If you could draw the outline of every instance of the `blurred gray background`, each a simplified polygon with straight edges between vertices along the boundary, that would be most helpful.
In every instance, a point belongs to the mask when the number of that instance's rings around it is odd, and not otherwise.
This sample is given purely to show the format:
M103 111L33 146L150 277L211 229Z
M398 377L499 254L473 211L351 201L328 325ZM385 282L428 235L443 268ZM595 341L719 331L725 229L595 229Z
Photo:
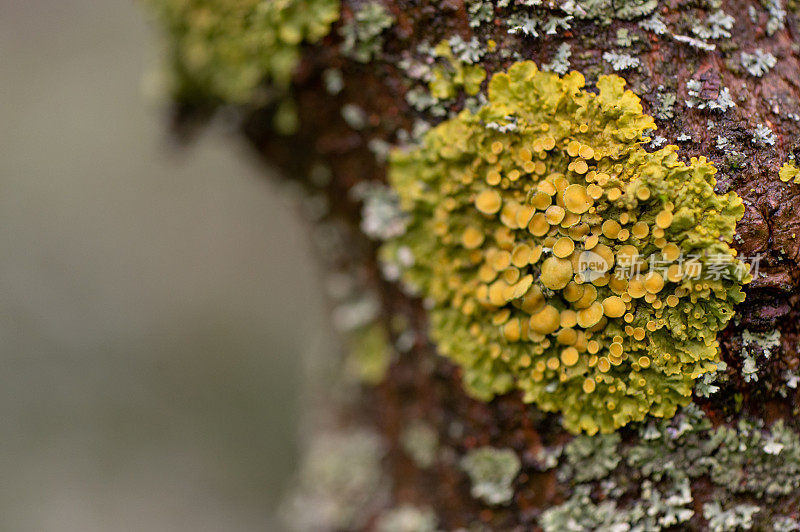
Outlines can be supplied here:
M218 134L206 134L192 150L176 152L166 143L163 111L142 95L142 80L157 60L157 39L137 4L130 0L6 0L0 3L0 420L0 531L132 531L279 530L271 520L272 508L296 460L302 358L323 350L328 341L320 288L304 229L279 191L236 144Z

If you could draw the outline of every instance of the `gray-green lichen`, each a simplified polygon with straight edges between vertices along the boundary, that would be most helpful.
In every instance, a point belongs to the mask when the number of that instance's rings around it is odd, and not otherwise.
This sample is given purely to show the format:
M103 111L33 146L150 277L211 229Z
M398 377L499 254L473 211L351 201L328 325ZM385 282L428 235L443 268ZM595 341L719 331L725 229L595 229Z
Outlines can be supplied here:
M699 506L690 486L695 479L708 478L711 484L702 490L711 501L702 506L702 516L709 530L766 529L773 519L792 531L795 521L788 516L773 516L778 498L795 494L800 487L800 437L780 420L767 429L753 422L743 420L733 427L723 425L715 428L699 407L691 405L683 409L674 419L640 424L638 441L629 443L607 437L577 438L565 447L559 472L559 480L572 486L569 498L563 503L544 512L539 522L545 532L607 530L661 530L677 526L687 526ZM752 500L762 500L770 506L754 506Z
M436 460L439 447L438 435L434 428L423 421L415 420L408 425L403 431L401 435L401 445L404 451L414 462L419 467L424 469L432 466Z
M760 47L751 54L743 51L740 58L741 64L749 74L755 77L761 77L777 64L777 58L768 52L764 52Z
M777 137L770 127L763 124L758 124L755 130L751 139L751 142L755 144L766 145L774 145L777 139Z
M639 59L628 54L608 51L603 54L603 60L611 64L614 71L619 71L633 69L637 69L640 65L640 61Z
M731 37L731 31L735 22L734 18L720 9L709 14L705 20L696 22L691 31L699 38L705 40L714 39L726 39Z
M308 531L354 529L362 526L373 510L378 508L386 496L386 482L380 465L385 451L379 435L365 429L358 429L347 432L335 432L316 436L303 460L295 487L280 509L283 520L289 530Z
M420 508L409 505L403 505L384 512L376 523L375 528L376 532L436 532L437 528L437 519L435 513L429 508Z
M685 103L688 108L706 109L723 113L736 106L727 87L721 87L716 98L709 98L704 95L702 81L691 79L686 82L688 98Z
M735 505L727 509L723 509L722 505L716 501L703 504L703 515L708 523L708 529L712 532L726 532L740 530L751 530L753 526L753 516L760 511L760 507L750 504L743 504Z
M405 232L408 221L407 216L401 211L397 194L389 187L381 183L373 182L360 182L351 189L350 195L355 199L362 202L360 229L368 236L375 240L386 240L400 236Z
M607 0L568 0L561 4L561 9L577 18L586 19L596 19L608 25L613 19L626 20L633 20L651 14L658 6L658 0L625 0L621 1Z
M785 25L786 13L783 4L781 0L761 0L761 4L767 11L769 17L766 26L766 33L770 36L780 30L784 29Z
M781 344L781 339L780 331L775 330L767 333L752 333L748 330L744 330L742 334L742 346L741 355L743 363L742 366L742 376L746 382L758 381L759 356L769 360L771 353L775 348L779 348Z
M619 465L620 457L617 448L621 440L618 432L596 436L581 435L576 437L565 446L562 455L566 457L566 464L564 469L560 472L560 476L579 483L604 478Z
M342 51L345 55L357 61L367 63L381 51L383 44L382 35L384 31L392 26L394 22L394 18L384 6L378 2L370 2L362 5L349 22L342 26L341 33L343 38Z
M556 35L561 30L570 30L573 20L590 20L607 26L614 20L634 20L648 15L654 12L658 5L658 0L568 0L556 3L551 3L540 0L523 0L512 3L508 0L468 0L467 5L470 26L476 28L492 24L495 19L495 7L502 10L501 18L510 33L536 38L542 35Z
M567 43L561 43L557 49L550 63L544 64L542 66L542 70L547 71L551 71L563 75L569 70L570 64L569 60L572 54L570 45Z
M461 468L469 475L471 482L471 492L472 496L483 501L488 504L495 505L505 504L511 501L514 493L512 483L520 471L521 463L515 452L510 449L498 449L490 447L482 447L477 449L470 450L461 460Z

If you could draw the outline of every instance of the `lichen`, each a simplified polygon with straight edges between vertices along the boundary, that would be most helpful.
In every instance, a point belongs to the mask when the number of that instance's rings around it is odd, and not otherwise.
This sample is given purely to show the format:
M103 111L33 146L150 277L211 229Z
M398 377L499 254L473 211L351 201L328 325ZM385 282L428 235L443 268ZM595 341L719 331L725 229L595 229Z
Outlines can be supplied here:
M687 93L689 97L685 102L687 107L699 109L706 109L714 111L724 112L736 106L732 99L728 87L721 87L716 98L710 98L705 95L703 91L703 84L700 80L691 79L686 82Z
M283 90L287 87L300 56L300 44L316 42L328 33L339 12L339 0L241 0L234 2L226 0L145 0L167 32L172 74L172 90L180 98L202 97L232 103L251 103L258 86L265 81Z
M466 94L473 96L479 92L482 83L486 77L486 72L480 65L468 63L455 55L449 41L441 41L434 49L435 56L445 61L432 69L432 79L429 84L429 89L432 96L438 99L447 99L454 98L459 90L463 89Z
M751 139L751 142L755 144L766 145L774 145L777 139L777 137L770 127L763 124L758 124L755 130Z
M777 59L771 54L759 48L755 50L753 54L742 52L740 58L741 64L749 74L755 77L761 77L777 64Z
M703 21L699 21L692 27L692 31L698 38L706 40L711 39L726 39L731 37L730 31L735 23L735 19L720 9L713 12Z
M412 459L417 466L424 469L432 466L436 459L439 446L438 435L433 427L426 423L416 420L403 430L400 441L403 449Z
M382 33L394 24L394 18L384 6L377 2L370 2L361 6L359 10L355 12L352 19L343 25L340 32L343 38L342 49L343 54L357 61L365 63L369 61L379 53L383 45Z
M768 18L766 26L766 33L770 36L780 30L784 29L785 25L786 13L781 0L761 0L761 4L768 11Z
M571 487L567 501L544 511L539 523L546 532L604 530L647 530L696 529L689 524L700 504L692 490L692 482L700 479L702 493L712 497L701 509L710 530L769 529L772 522L780 522L790 531L797 521L774 513L781 506L779 497L796 495L800 478L800 437L780 420L767 429L745 419L732 427L724 425L714 428L704 412L693 404L679 412L673 419L641 423L637 428L638 438L629 435L625 441L604 439L602 443L591 445L584 441L578 445L583 452L564 452L558 474L562 483ZM751 505L752 500L760 500L765 506ZM595 468L595 460L605 465ZM593 468L587 475L586 466Z
M515 452L510 449L498 449L490 447L483 447L471 450L461 459L461 468L470 476L472 496L491 505L498 505L505 504L511 501L513 497L513 490L512 483L520 471L521 463Z
M386 481L380 464L386 450L379 436L370 430L357 428L352 430L326 433L316 436L303 459L296 483L281 507L281 516L288 529L299 531L338 530L359 528L370 514L369 510L381 504L386 494Z
M658 7L658 0L625 0L621 1L605 0L569 0L561 4L561 9L573 15L577 18L588 19L596 19L606 24L610 23L613 19L630 20L642 17L651 13Z
M349 340L349 348L347 357L345 361L345 370L347 374L366 384L375 385L383 381L391 361L392 353L385 330L382 324L376 322L351 333Z
M758 381L758 371L759 367L758 358L769 359L773 349L781 347L781 338L780 331L775 330L767 333L753 333L745 329L742 334L742 346L741 357L743 362L742 367L742 376L746 382L751 382Z
M353 198L362 202L360 229L369 237L376 240L386 240L400 236L406 231L407 218L401 210L399 204L399 199L394 191L382 183L370 182L360 182L350 190L350 194Z
M784 182L789 182L791 181L796 184L800 183L800 169L795 166L793 162L789 162L782 165L779 171L779 179Z
M703 504L703 515L708 524L708 529L712 532L727 532L741 530L750 530L753 526L753 516L760 511L760 507L750 504L741 504L733 506L727 509L723 509L722 505L716 501Z
M620 442L620 436L615 433L592 436L580 435L571 440L564 448L562 455L566 457L566 469L562 470L560 476L579 483L603 478L616 468L621 459L617 447Z
M557 49L550 63L542 65L542 70L547 71L551 71L561 75L566 74L569 69L570 64L569 60L572 54L570 45L567 43L562 43Z
M411 250L413 262L403 279L429 299L433 338L441 352L463 366L466 389L481 400L516 388L546 411L561 411L568 431L608 432L646 415L669 416L689 400L695 379L717 368L718 352L716 334L732 316L734 304L743 300L740 284L750 279L728 244L744 208L735 193L722 196L713 193L715 168L702 157L687 165L677 160L677 146L668 146L651 154L643 150L644 131L656 129L652 118L642 114L640 100L615 76L600 77L597 95L584 90L583 76L575 71L563 77L539 71L532 62L522 62L491 78L488 104L475 114L467 111L429 131L418 148L392 153L389 176L411 218L407 233L381 250L384 261L395 263L398 249ZM485 124L515 122L516 130L505 134Z
M437 532L437 519L435 513L429 508L420 508L410 505L403 505L387 511L380 516L375 526L376 532Z
M628 54L608 51L603 54L603 60L610 63L614 71L618 71L638 68L641 64L639 59Z

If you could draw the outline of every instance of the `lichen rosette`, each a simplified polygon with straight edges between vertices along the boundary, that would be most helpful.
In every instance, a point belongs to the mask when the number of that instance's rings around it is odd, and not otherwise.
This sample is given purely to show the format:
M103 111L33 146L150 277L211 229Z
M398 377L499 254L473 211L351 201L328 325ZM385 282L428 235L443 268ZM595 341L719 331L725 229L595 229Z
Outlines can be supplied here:
M539 71L532 62L522 62L493 77L488 88L488 103L476 113L466 111L427 132L420 146L392 154L389 178L411 220L406 234L383 247L382 258L389 261L401 250L413 252L414 265L406 269L403 279L429 300L432 337L441 353L461 365L467 390L484 401L516 388L545 411L562 411L564 427L573 432L608 432L648 414L667 418L689 401L695 379L715 369L719 351L716 335L732 317L734 305L745 298L739 286L750 279L746 268L729 245L744 208L736 194L716 195L713 165L703 157L680 163L674 145L649 153L644 148L646 131L656 129L652 118L643 114L640 101L616 75L599 78L596 94L584 89L584 77L575 71L563 77Z

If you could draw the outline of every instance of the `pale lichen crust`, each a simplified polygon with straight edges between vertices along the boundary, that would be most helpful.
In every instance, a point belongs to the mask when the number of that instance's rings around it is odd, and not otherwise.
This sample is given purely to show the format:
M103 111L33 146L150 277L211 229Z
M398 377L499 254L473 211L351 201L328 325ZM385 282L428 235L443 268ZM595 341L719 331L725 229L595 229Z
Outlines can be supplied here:
M742 201L733 192L723 196L714 193L714 166L703 157L680 163L675 145L648 154L643 147L656 124L644 114L638 97L624 89L624 80L613 75L599 78L597 95L584 89L584 77L575 71L563 77L539 71L533 62L522 62L491 78L487 104L476 113L465 111L428 132L419 147L392 154L389 177L411 219L406 233L383 248L383 258L390 262L398 251L413 253L414 261L403 279L430 301L432 336L441 353L461 365L467 390L482 400L518 388L543 410L563 412L563 424L569 431L608 432L648 414L668 418L689 401L695 379L716 369L719 349L715 334L733 317L733 306L745 298L739 285L750 280L747 269L728 245L743 211ZM510 124L514 127L498 128L489 124Z
M183 97L200 95L217 99L227 103L250 103L259 84L266 81L279 88L285 88L289 83L300 56L300 45L304 42L315 42L329 33L331 25L339 17L339 0L188 0L144 0L167 32L172 66L172 91Z

